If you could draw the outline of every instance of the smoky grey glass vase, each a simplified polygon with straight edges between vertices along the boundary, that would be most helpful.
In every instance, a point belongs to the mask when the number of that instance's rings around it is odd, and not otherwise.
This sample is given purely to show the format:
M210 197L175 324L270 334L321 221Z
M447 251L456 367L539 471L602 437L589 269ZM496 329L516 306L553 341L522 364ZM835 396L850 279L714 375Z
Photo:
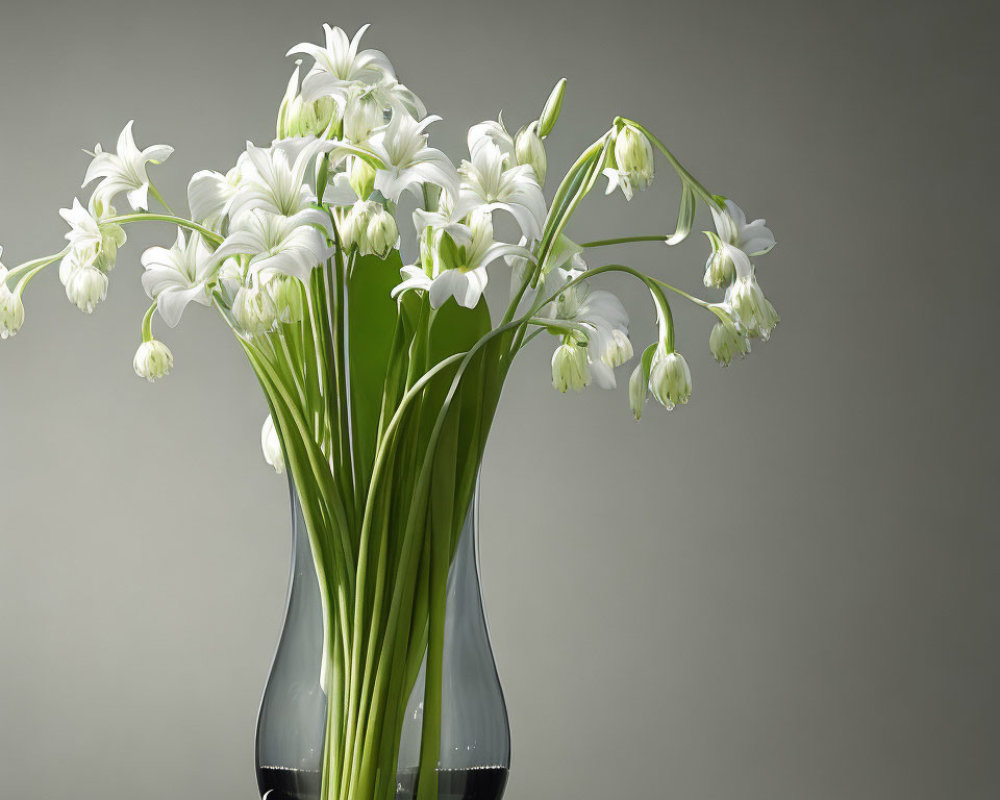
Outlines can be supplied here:
M510 736L507 713L489 637L482 599L478 561L478 489L468 512L449 573L444 643L441 742L438 770L438 799L443 800L501 800L507 780L510 761ZM308 536L295 488L291 485L292 529L291 572L285 619L259 711L256 736L256 768L259 791L263 800L320 800L327 699L319 681L323 640L321 599ZM396 780L396 800L413 800L421 777L418 770L423 712L424 670L422 666L411 693L402 730Z

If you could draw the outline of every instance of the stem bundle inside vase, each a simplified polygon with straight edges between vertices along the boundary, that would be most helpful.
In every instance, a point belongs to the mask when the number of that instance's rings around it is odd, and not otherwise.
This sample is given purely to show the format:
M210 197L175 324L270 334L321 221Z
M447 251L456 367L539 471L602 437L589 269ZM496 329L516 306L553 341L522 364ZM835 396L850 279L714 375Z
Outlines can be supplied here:
M512 134L501 120L476 124L468 132L469 157L458 164L428 144L429 117L420 99L399 81L383 52L359 49L364 27L352 39L328 25L324 45L301 44L290 52L313 60L304 77L297 63L279 108L276 139L267 147L248 146L229 172L200 171L190 179L187 216L175 212L148 177L148 168L172 156L166 144L139 150L129 122L112 153L96 146L83 185L97 184L86 206L77 199L61 213L70 226L65 249L0 270L0 337L14 336L24 323L23 293L38 274L56 263L68 298L88 314L103 300L128 226L142 222L175 227L176 242L142 254L142 281L150 300L133 366L139 376L157 380L173 368L173 354L152 332L155 316L174 328L191 302L214 309L231 329L258 379L270 411L261 434L267 462L293 478L309 535L324 608L322 682L328 709L321 784L323 800L392 799L404 710L422 664L426 663L417 798L437 798L447 580L503 385L516 355L539 335L555 337L551 377L555 389L616 388L618 368L635 359L628 385L628 406L638 420L649 395L669 410L689 400L692 374L678 347L670 299L693 302L713 320L708 349L722 365L749 352L752 339L766 340L779 319L757 283L754 259L775 243L763 220L748 221L740 206L703 188L656 135L641 123L618 116L572 164L546 197L547 144L560 114L566 81L558 81L537 117ZM601 237L580 246L567 233L574 213L603 177L628 200L652 182L658 157L678 183L676 224L652 234ZM657 264L691 232L699 205L708 208L713 222L702 282L721 296L710 302L682 288L683 272L668 281L623 262L588 266L589 253L614 244L655 243ZM635 357L628 314L618 298L592 281L613 274L642 283L656 312L656 337ZM518 242L497 240L493 224L497 214L514 221ZM511 292L491 307L483 293L492 274ZM418 207L404 216L398 204L409 194ZM124 195L133 212L121 215L113 205Z

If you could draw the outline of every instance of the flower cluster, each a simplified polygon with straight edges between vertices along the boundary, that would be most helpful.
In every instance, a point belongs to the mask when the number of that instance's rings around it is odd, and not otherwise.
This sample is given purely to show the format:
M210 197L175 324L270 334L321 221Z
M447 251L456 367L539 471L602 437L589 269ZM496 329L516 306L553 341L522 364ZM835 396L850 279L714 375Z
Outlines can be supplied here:
M771 250L775 240L763 220L750 221L733 201L708 193L641 124L620 118L579 158L547 200L544 186L550 170L545 147L561 111L566 81L558 82L538 117L512 133L501 119L476 123L467 133L468 156L457 163L429 143L430 126L439 120L399 79L384 52L360 47L367 25L350 38L342 29L326 25L324 44L302 43L288 52L298 57L277 115L277 138L266 147L249 143L227 172L200 170L188 182L188 218L174 214L148 175L149 166L164 163L174 151L166 144L139 149L129 121L112 153L96 145L83 185L96 184L86 206L78 199L60 212L70 228L63 251L9 270L0 265L0 337L14 336L24 321L24 287L41 268L57 261L68 299L88 314L105 298L119 248L125 243L124 225L145 219L177 225L173 246L151 248L141 255L142 283L152 303L144 319L134 370L151 381L168 374L174 360L167 346L152 337L153 313L173 329L190 303L216 308L245 343L269 341L285 353L284 326L315 328L322 290L329 301L361 257L387 258L397 250L415 254L390 294L402 303L415 294L434 311L451 301L469 310L482 304L493 266L507 269L512 290L500 325L522 324L514 335L515 351L543 330L557 339L551 362L553 386L560 391L616 387L615 370L634 358L628 314L618 297L590 284L599 273L616 272L635 276L648 288L659 320L657 340L645 348L629 382L629 403L637 419L649 394L668 410L689 400L692 376L685 358L677 351L667 292L678 293L712 313L717 321L709 337L710 351L722 365L749 352L751 338L767 339L779 318L759 287L752 259ZM653 181L657 152L672 166L683 187L677 231L672 234L576 244L565 232L573 212L601 175L629 201ZM689 234L699 200L710 210L714 223L703 283L726 290L722 302L702 301L654 277L617 264L589 269L584 249L633 241L679 242ZM272 421L263 438L273 465L281 453ZM114 204L122 194L135 213L119 216ZM398 209L408 194L418 206L404 218ZM164 208L150 212L151 199Z

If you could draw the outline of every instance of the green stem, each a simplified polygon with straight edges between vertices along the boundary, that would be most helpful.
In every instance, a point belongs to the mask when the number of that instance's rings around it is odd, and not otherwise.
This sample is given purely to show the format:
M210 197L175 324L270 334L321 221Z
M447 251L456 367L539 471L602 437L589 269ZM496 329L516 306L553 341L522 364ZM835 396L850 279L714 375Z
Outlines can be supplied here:
M651 235L647 236L636 236L597 240L581 244L580 246L584 248L594 248L622 244L636 242L656 242L665 243L669 235Z
M114 223L122 225L134 222L149 221L158 221L168 223L195 231L202 235L205 239L217 245L222 243L223 239L220 235L193 221L171 215L142 212L118 216L102 220L102 224Z

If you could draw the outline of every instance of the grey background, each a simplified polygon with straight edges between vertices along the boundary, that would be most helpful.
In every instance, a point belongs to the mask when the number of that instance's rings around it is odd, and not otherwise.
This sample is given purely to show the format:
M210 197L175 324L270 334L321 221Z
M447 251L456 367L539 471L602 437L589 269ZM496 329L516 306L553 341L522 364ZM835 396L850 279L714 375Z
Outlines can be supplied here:
M139 143L169 142L178 152L156 179L181 204L187 177L197 168L228 168L247 137L266 143L288 72L287 47L320 37L320 24L376 23L365 42L387 52L403 77L445 121L434 126L435 142L457 158L464 154L464 129L502 108L514 125L532 118L556 77L570 78L565 110L548 155L555 175L619 113L634 114L663 135L700 179L771 223L780 245L758 265L762 283L784 317L772 341L726 371L707 352L708 321L678 304L679 342L694 369L695 399L671 415L651 406L641 424L631 421L623 391L560 397L548 385L548 344L529 352L511 376L484 471L482 553L486 601L514 735L510 799L636 797L850 800L986 800L1000 788L998 557L994 501L997 471L996 376L996 16L984 2L777 2L454 3L70 2L5 3L0 21L0 236L8 266L59 247L64 228L55 211L72 200L94 141L112 145L123 122L135 117ZM138 280L140 250L172 239L167 229L133 231L104 306L86 319L66 302L53 270L31 287L24 331L0 351L0 796L30 800L253 798L252 725L282 614L289 548L285 487L260 460L257 437L265 406L238 349L215 318L194 308L177 332L160 331L176 353L176 372L156 387L136 380L130 365L145 304ZM677 190L663 170L653 189L628 206L619 198L590 200L571 231L578 238L667 230ZM706 243L694 240L672 252L651 244L605 254L698 289ZM652 335L647 304L636 289L611 281L632 306L638 344Z

